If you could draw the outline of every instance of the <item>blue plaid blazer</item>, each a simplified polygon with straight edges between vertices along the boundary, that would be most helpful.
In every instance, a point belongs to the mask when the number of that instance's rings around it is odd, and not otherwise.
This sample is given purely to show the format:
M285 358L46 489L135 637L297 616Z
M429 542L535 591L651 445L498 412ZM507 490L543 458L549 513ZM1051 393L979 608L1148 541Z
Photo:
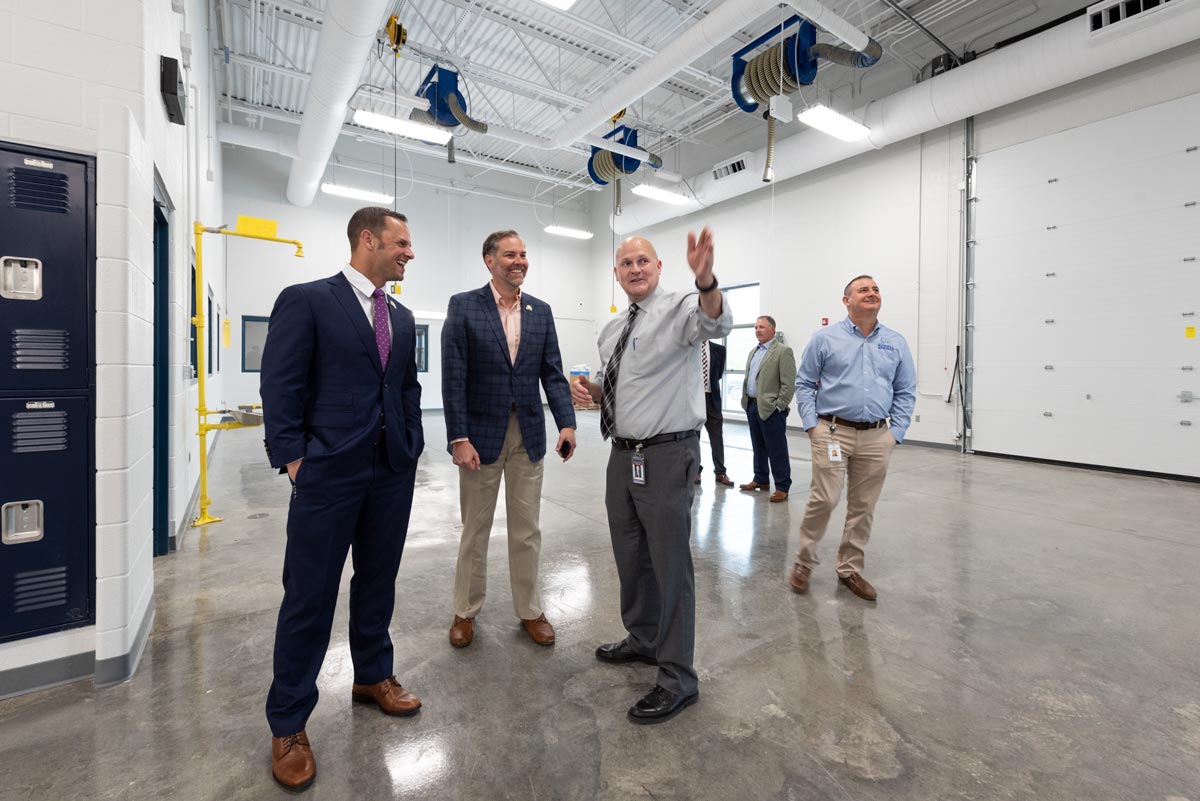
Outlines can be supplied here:
M545 417L538 383L543 387L557 428L576 426L568 379L564 375L555 326L550 306L528 294L522 293L521 336L516 363L511 363L508 346L490 285L452 296L442 332L442 391L448 442L468 437L485 465L496 461L504 444L510 410L515 407L525 448L531 461L541 460L547 451Z

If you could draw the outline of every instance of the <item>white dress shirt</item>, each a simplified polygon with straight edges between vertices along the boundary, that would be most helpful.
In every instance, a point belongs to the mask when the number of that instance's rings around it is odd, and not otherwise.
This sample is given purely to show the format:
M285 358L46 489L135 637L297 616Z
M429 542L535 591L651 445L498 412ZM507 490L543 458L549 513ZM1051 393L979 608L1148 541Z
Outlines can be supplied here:
M351 265L347 263L342 272L354 290L360 306L363 310L370 326L374 331L374 301L373 294L375 290L373 283ZM389 338L392 335L390 317L390 312L388 316ZM385 292L385 302L391 303Z

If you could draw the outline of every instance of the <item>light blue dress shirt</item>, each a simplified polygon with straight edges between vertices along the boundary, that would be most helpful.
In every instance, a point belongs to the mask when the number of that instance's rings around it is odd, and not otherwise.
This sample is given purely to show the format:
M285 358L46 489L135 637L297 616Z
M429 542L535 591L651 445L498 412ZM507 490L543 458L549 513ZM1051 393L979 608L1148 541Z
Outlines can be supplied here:
M747 376L747 397L752 398L757 398L756 383L756 377L766 353L774 341L774 337L763 343L758 344L751 359Z
M819 414L860 422L872 422L890 417L890 429L897 442L902 441L910 424L916 398L916 375L914 362L905 339L897 332L879 323L868 337L847 318L837 324L817 331L805 349L797 370L795 396L803 427L807 430L817 425Z

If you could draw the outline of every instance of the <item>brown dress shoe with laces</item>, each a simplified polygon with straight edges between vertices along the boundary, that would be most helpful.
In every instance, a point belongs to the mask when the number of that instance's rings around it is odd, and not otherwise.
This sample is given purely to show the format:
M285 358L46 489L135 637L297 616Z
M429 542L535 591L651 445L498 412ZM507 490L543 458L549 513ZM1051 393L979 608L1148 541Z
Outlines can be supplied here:
M272 737L272 773L274 778L281 786L294 791L304 790L315 780L315 760L304 730L284 737Z
M394 675L379 683L371 685L353 684L352 689L352 697L355 702L374 702L385 714L397 716L411 716L417 714L421 708L421 702L416 696L404 689Z
M786 501L788 497L788 492L777 490L770 495L769 501L772 503L777 503Z
M765 483L759 483L755 481L752 481L748 483L740 485L739 489L743 491L756 491L769 489L769 484Z
M471 644L473 640L473 619L469 619L455 616L449 632L449 640L451 645L456 648L463 648Z
M555 640L555 633L553 627L546 619L544 613L537 618L530 620L522 619L521 624L532 640L537 644L543 646L549 646L554 644Z
M839 575L839 581L848 588L856 595L861 598L868 601L876 601L877 597L877 592L869 582L858 573L853 573L846 575Z
M809 587L809 580L811 568L798 562L794 567L789 577L789 582L792 589L795 593L800 594L806 593Z
M714 476L716 483L728 487L733 487L734 483L725 473L719 473Z

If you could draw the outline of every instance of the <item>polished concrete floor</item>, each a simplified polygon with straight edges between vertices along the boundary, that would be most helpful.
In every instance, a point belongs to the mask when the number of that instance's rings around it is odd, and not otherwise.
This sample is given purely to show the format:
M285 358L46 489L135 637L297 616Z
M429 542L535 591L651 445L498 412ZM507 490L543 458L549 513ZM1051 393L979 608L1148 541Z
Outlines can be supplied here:
M807 448L793 437L794 492L786 505L713 486L708 471L694 508L700 702L669 723L643 727L627 723L624 710L654 681L653 667L600 665L592 655L597 643L622 637L602 493L604 448L593 413L583 415L577 459L547 464L542 515L544 604L559 633L556 647L539 649L518 629L511 606L502 532L491 541L491 591L470 649L453 651L446 642L459 523L455 469L437 445L444 430L440 414L426 416L431 447L422 460L393 628L399 678L425 701L415 719L392 719L351 701L344 598L320 681L322 698L308 726L319 775L307 798L324 799L946 799L1147 799L1200 801L1200 485L1001 460L910 446L897 450L877 515L865 573L881 592L878 604L865 604L836 583L832 566L836 530L823 545L824 561L807 596L794 596L785 582L810 478ZM269 736L263 716L280 582L288 483L265 467L259 431L223 433L213 461L213 509L227 520L187 536L179 553L155 561L158 617L144 657L132 681L101 691L83 682L0 702L0 799L261 799L287 796L269 778ZM727 461L735 481L751 479L746 428L729 424Z

